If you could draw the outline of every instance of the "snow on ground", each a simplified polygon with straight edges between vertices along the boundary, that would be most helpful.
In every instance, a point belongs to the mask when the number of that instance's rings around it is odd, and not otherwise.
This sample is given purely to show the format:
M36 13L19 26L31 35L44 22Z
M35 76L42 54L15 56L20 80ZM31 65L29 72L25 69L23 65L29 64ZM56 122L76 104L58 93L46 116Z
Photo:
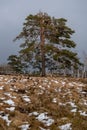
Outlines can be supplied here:
M15 106L15 104L13 100L9 99L7 100L6 100L3 102L9 105L14 106Z
M19 126L20 129L21 127L21 130L29 130L29 124L27 124Z
M54 120L47 116L47 115L46 111L45 113L42 113L38 115L39 116L35 118L37 119L41 122L43 122L46 126L50 126L53 122L54 124Z
M17 125L22 130L30 130L32 125L39 124L38 129L43 130L50 130L54 125L56 128L60 128L60 130L72 130L73 123L73 119L69 118L68 115L69 113L70 117L74 116L78 117L78 114L86 119L87 115L87 91L83 91L83 87L87 88L86 87L86 84L84 84L78 81L69 80L66 78L52 78L46 77L48 78L32 77L25 77L17 76L19 77L13 76L0 76L0 119L4 120L9 128L12 123ZM65 124L64 125L64 121L61 120L63 119L67 119ZM27 123L23 122L27 121ZM85 121L87 120L82 120ZM54 124L57 123L56 125Z
M62 130L72 130L71 125L71 123L67 123L67 124L60 126L58 127Z
M11 98L16 98L16 96L12 96L10 93L6 92L3 94Z
M67 104L70 104L72 108L76 108L77 106L76 107L75 103L71 102L67 102Z
M0 90L3 90L4 86L0 86Z
M23 100L29 103L31 103L31 101L29 97L30 96L25 95L21 97L23 98Z
M0 112L0 118L6 121L8 127L10 125L11 121L8 119L9 115L10 114L5 114L2 112Z
M14 111L15 109L15 107L11 107L9 108L5 108L10 111Z
M85 112L79 111L80 115L85 116L87 116L87 113Z
M38 120L43 123L47 126L53 125L51 124L54 123L54 120L47 116L47 112L41 113L40 114L37 112L33 112L28 115L30 116L34 115L36 118Z

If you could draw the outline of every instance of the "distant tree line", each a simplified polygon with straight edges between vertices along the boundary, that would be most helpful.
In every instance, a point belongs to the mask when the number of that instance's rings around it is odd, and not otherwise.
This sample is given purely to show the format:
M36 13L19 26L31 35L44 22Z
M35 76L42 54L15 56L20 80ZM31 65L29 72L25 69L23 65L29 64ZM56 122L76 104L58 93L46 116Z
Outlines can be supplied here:
M49 74L54 75L52 74L62 75L67 76L65 75L70 75L74 77L78 77L82 76L81 72L84 65L81 63L76 52L72 50L76 47L76 43L72 40L72 36L75 32L75 31L68 27L67 24L67 20L63 18L57 18L49 16L47 13L39 12L38 14L34 15L30 14L25 20L22 30L18 36L14 39L14 41L19 40L21 39L22 43L20 45L20 50L18 55L10 55L8 59L8 64L12 67L15 72L20 73L37 74L43 76L47 75L45 74Z
M6 74L10 74L15 73L15 69L14 71L13 69L10 65L6 64L1 64L0 67L0 75Z

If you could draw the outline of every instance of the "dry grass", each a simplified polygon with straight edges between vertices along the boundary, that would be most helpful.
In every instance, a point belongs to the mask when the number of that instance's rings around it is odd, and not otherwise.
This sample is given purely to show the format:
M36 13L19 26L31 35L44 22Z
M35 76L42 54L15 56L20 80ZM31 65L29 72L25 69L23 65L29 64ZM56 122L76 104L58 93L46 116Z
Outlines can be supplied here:
M72 130L87 130L87 79L79 79L56 77L39 77L19 76L14 76L2 75L4 76L0 76L0 130L21 130L21 126L24 125L29 125L28 130L43 130L41 129L48 130L60 130L59 126L65 125L63 124L71 123L71 126ZM6 115L8 115L8 119L10 122L8 125L8 121L3 119ZM39 117L44 114L44 118L42 121L43 116ZM14 110L12 110L13 108L14 106ZM11 100L8 102L6 101Z

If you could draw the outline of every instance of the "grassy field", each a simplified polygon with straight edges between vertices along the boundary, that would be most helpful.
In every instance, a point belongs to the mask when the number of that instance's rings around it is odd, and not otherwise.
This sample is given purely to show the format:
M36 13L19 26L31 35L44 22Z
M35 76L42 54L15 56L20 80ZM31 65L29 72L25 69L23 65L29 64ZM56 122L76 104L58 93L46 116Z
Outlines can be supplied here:
M0 78L0 130L87 130L87 79L79 79L60 77L32 77L20 75L20 76L5 75L1 75Z

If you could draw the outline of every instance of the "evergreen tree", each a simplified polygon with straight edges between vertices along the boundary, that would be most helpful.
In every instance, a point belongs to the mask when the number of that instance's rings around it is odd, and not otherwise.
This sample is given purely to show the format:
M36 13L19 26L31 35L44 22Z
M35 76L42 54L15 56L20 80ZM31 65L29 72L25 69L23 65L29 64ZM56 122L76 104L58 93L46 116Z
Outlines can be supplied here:
M10 55L8 59L8 63L16 73L23 73L23 66L24 66L22 62L21 64L21 58L16 55Z
M41 75L44 76L45 76L46 72L46 67L51 70L51 66L52 62L54 64L54 68L56 68L59 63L63 69L68 68L75 65L73 64L75 63L79 64L79 60L77 57L77 53L75 53L70 49L75 48L76 44L71 39L71 37L74 32L73 30L66 25L67 20L63 18L58 19L50 16L46 13L39 12L38 14L34 15L29 15L25 20L22 31L15 39L15 40L19 40L22 39L23 41L24 42L20 44L21 49L19 53L22 58L23 61L30 64L35 68L37 68L41 71ZM56 63L58 64L55 64Z

